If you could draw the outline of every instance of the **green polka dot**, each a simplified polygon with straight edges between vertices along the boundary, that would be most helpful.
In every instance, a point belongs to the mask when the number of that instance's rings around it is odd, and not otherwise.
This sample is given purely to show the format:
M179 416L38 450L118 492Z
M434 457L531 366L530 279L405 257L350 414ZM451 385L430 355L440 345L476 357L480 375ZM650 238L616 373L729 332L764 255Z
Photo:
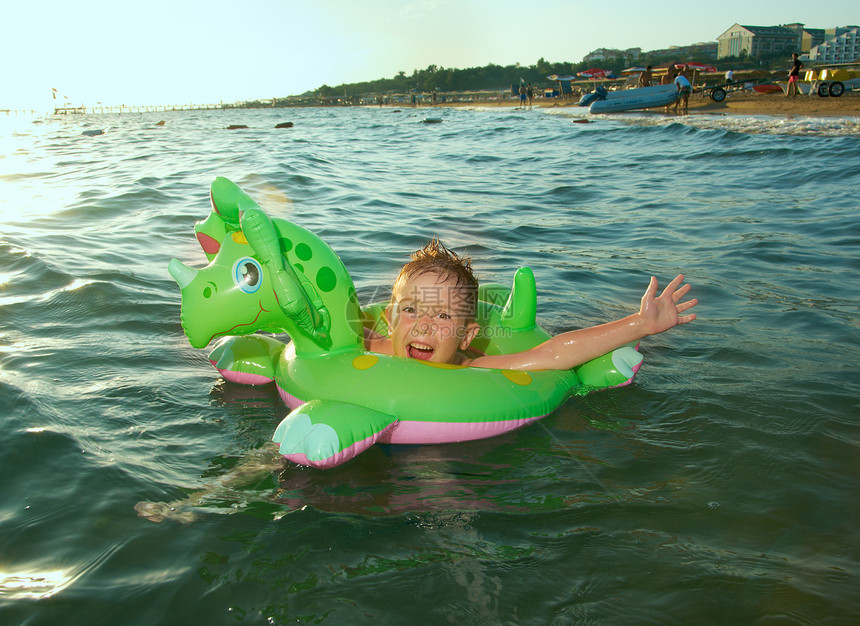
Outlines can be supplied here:
M297 264L294 264L295 269L296 269L301 272L304 273L304 268L302 264L295 263Z
M317 273L316 279L316 283L319 289L323 292L329 292L333 290L337 283L337 279L333 270L328 267L321 267Z
M283 252L288 252L292 249L293 245L292 241L289 239L281 237L280 241Z
M306 244L300 244L296 246L295 253L298 258L304 261L307 261L311 259L313 255L312 249Z

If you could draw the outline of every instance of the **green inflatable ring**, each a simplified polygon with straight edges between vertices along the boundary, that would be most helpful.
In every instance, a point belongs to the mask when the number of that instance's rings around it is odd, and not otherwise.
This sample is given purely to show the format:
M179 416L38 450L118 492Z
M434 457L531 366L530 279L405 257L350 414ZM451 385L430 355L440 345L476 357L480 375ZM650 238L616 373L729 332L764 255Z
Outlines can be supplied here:
M287 460L320 468L334 467L352 458L375 443L431 444L482 439L517 429L551 413L574 394L629 384L640 366L643 357L630 345L570 370L522 371L473 368L371 353L364 349L364 331L386 332L380 318L385 302L360 308L351 278L337 255L318 236L284 219L270 219L245 192L226 178L216 178L211 187L212 213L195 227L196 236L210 263L198 271L171 259L168 270L181 289L181 323L192 346L200 349L217 340L209 359L227 381L243 384L276 384L280 396L293 411L279 423L273 438ZM493 283L479 286L478 321L482 331L469 347L480 354L504 354L529 349L550 337L536 322L536 292L534 276L529 268L519 268L511 288ZM290 335L289 345L261 332Z

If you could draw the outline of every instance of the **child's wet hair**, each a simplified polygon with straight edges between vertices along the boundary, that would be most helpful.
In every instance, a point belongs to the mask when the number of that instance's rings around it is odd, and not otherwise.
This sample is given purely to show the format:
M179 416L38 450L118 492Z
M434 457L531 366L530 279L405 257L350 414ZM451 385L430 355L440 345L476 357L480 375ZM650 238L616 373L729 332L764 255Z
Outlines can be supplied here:
M477 303L478 281L472 270L470 257L466 255L459 255L446 247L435 237L421 248L413 252L409 261L404 265L395 281L392 293L392 298L398 288L402 286L404 282L412 278L430 272L438 273L443 279L454 278L456 287L464 294L466 300L466 309L464 317L473 320L477 313Z

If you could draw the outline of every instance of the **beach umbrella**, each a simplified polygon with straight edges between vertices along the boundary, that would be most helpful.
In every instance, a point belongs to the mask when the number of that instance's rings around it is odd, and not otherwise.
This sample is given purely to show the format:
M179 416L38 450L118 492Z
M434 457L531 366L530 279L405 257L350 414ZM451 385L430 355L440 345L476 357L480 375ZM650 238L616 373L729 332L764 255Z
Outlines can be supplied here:
M593 68L580 72L578 72L578 76L592 79L605 78L613 78L612 70L608 70Z
M623 70L622 69L622 74L639 73L643 72L647 69L644 67L631 67Z
M575 80L576 77L571 75L558 75L554 74L546 77L548 80L555 81L568 81Z
M684 66L691 70L697 70L703 73L714 73L718 71L716 67L698 62L690 62L686 63L678 63L674 66L679 69Z

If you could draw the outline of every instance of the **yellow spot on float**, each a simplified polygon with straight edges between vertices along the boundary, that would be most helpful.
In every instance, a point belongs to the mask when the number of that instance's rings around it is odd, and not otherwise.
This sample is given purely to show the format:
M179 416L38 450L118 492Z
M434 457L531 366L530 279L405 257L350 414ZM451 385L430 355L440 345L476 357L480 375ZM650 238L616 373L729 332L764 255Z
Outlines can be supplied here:
M233 241L237 243L246 245L248 244L247 240L242 231L235 231L231 233Z
M380 359L376 356L368 354L364 354L359 356L354 359L352 363L353 367L359 370L365 370L370 368L374 366Z
M501 372L507 379L516 384L523 386L531 384L532 380L531 376L525 371L513 370L501 370Z

